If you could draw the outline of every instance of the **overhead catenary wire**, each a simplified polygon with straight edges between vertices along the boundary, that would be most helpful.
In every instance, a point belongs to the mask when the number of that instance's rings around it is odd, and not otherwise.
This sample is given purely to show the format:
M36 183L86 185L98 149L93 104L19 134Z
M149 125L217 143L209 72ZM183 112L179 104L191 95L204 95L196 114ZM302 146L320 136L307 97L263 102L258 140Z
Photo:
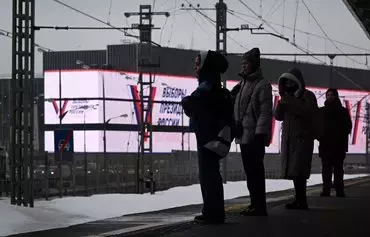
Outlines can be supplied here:
M212 26L216 27L216 23L209 19L211 18L206 14L203 12L202 12L198 9L196 10L202 13L201 15L206 19L204 20L208 20L208 24L209 22ZM228 38L232 41L238 45L242 48L246 50L248 50L248 48L240 43L228 34L227 33L227 38Z
M335 42L339 44L354 48L355 49L363 50L369 52L370 52L370 49L365 48L361 47L345 42L333 39L331 39ZM327 37L300 29L296 28L296 32L302 33L308 35L318 38L323 39L327 39ZM229 11L231 11L236 14L237 14L250 18L254 19L259 20L259 18L254 16L249 15L243 12L238 11L229 9ZM282 26L282 24L277 23L270 21L264 20L267 22L272 25L278 26ZM285 26L286 29L294 30L294 28L289 26ZM244 17L243 20L247 21Z
M108 11L107 23L110 24L110 19L112 11L113 0L110 0L109 13Z
M210 22L215 23L217 22L211 18L206 14L201 11L192 5L191 2L187 1L189 0L184 0L190 5L191 5L191 9L192 8L201 15L210 21Z
M188 11L186 11L192 19L197 26L198 24L198 26L206 35L210 40L213 40L210 35L197 20L196 17L195 17Z
M2 36L7 37L11 39L13 38L12 33L6 30L0 28L0 36ZM52 52L53 50L49 48L36 43L34 45L42 50Z
M293 29L293 42L295 45L296 41L296 27L298 15L299 8L299 4L300 0L296 0L296 9Z
M335 42L333 42L331 38L328 35L321 25L318 20L315 16L311 11L307 4L306 4L305 0L302 0L302 2L305 7L310 15L317 25L321 31L327 38L332 44L339 52L343 53L343 51L337 46ZM350 57L347 57L351 60L361 65L365 65L365 64L360 62L357 60ZM368 69L370 69L369 65L368 67L367 65Z
M81 14L89 18L99 22L121 32L124 33L125 36L131 37L138 38L138 36L132 35L128 33L127 34L127 30L120 29L117 27L112 25L112 24L105 22L105 21L91 15L78 9L67 4L63 2L58 0L54 0L54 2L59 3L57 4L63 5L63 6Z
M174 23L176 19L176 14L177 8L174 12L172 19L171 27L170 32L170 34L167 44L169 47L172 39L172 38L174 30ZM174 1L174 5L176 8L177 4L177 0ZM167 2L169 0L165 1Z
M366 89L361 86L357 83L334 67L333 66L333 70L337 72L338 74L339 75L351 83L358 88L363 91L366 91ZM314 53L309 50L308 49L306 50L301 47L300 46L289 41L290 44L294 47L307 54L311 54ZM327 62L322 60L317 57L313 55L308 55L310 56L323 64L328 66ZM370 95L370 93L361 98L360 102ZM251 11L255 14L254 15L258 17L258 16L253 10ZM249 8L245 3L244 5L249 9ZM241 2L244 2L240 0L238 0ZM273 27L272 29L274 29ZM270 27L271 29L271 26Z
M279 5L274 9L275 5L276 6L278 2L278 0L275 0L274 4L273 5L270 9L266 15L266 16L270 16L274 15L277 11L282 5L284 2L284 0L281 0Z
M261 17L261 18L259 17L257 13L243 1L241 0L238 1L244 6L258 18L260 18L260 20L262 20L262 22L268 26L277 34L279 34L279 32L277 30L270 26L270 24Z

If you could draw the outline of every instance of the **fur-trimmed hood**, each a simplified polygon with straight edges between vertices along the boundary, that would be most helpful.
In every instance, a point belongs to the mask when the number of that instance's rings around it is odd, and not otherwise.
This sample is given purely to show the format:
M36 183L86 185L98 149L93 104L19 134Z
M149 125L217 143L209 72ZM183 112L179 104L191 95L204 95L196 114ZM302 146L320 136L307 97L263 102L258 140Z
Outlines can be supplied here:
M280 90L284 90L284 81L287 80L291 80L298 84L298 89L294 92L294 96L296 97L300 97L302 95L306 88L305 87L305 82L303 78L303 76L300 70L296 68L292 68L294 69L291 69L287 72L284 73L279 77L278 82L279 88Z

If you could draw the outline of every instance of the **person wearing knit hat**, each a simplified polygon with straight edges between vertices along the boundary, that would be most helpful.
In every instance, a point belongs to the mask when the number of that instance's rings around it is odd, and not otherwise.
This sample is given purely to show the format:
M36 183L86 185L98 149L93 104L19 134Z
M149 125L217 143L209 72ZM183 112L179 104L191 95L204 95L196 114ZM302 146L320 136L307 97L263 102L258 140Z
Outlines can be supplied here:
M202 52L196 57L194 70L198 79L199 84L195 91L189 96L182 98L182 104L185 114L190 117L190 126L195 133L197 141L197 148L199 176L203 203L202 215L196 216L195 221L207 224L222 224L225 220L224 199L222 177L220 173L220 159L225 158L230 149L232 140L231 136L232 114L232 106L231 95L229 91L221 86L221 74L226 72L228 65L227 59L220 53L213 51Z
M352 123L349 112L346 108L342 106L339 96L338 89L331 88L326 91L326 100L323 107L320 108L321 113L323 114L324 132L320 140L319 151L319 155L322 161L322 169L323 189L321 195L325 197L331 195L332 181L332 174L334 169L334 188L335 188L337 197L345 197L344 189L343 174L344 176L343 164L348 148L348 143L349 135L352 130Z
M302 73L299 69L294 68L284 73L278 78L279 93L281 97L275 111L275 118L279 121L283 121L282 126L281 158L282 160L282 178L293 180L295 191L295 198L294 202L286 205L287 209L308 209L306 190L306 183L310 175L315 136L314 131L313 122L318 110L317 100L313 92L306 89Z
M240 82L231 90L234 106L234 118L235 124L234 131L236 143L240 145L243 164L247 179L247 184L250 195L251 203L247 209L242 211L241 215L254 216L267 216L266 203L265 178L264 160L265 146L270 146L271 140L272 120L273 116L272 111L272 87L270 82L264 78L260 66L260 52L258 48L254 48L242 55L241 64L241 70L239 74L242 78Z

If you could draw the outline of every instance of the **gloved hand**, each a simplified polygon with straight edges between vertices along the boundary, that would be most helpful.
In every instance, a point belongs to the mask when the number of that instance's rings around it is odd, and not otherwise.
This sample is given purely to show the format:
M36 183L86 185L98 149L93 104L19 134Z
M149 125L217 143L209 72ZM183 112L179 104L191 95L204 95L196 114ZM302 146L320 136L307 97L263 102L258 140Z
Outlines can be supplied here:
M241 83L238 83L238 84L234 86L230 92L232 97L235 97L239 92L241 88Z

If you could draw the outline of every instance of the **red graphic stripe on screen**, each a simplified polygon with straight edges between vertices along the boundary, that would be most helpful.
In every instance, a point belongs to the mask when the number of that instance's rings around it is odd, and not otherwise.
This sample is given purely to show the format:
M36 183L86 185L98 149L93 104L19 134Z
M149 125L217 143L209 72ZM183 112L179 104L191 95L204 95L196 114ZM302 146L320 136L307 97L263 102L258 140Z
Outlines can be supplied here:
M56 115L58 115L59 109L59 108L57 104L56 100L52 100L52 104L55 111Z
M142 110L141 107L140 98L139 93L137 89L137 86L133 85L130 85L131 93L134 100L134 108L137 120L137 123L140 124L142 120L141 117Z
M73 130L70 130L67 134L66 138L63 143L61 148L60 149L62 152L70 140L73 134Z
M63 104L59 115L60 117L64 115L66 111L68 103L68 100L65 100Z
M352 143L354 146L357 142L358 133L359 127L360 118L361 106L361 102L358 102L356 106L356 114L354 126L352 141Z
M150 109L146 115L145 117L145 121L148 123L152 122L151 121L151 116L153 109L154 103L151 103L150 105ZM155 99L155 97L157 89L156 87L152 87L151 93L150 96L151 101L154 101Z
M271 133L270 144L272 143L275 133L276 120L275 117L273 117L272 122L272 128ZM273 106L274 112L276 108L280 99L280 97L278 96L274 96L274 102Z

